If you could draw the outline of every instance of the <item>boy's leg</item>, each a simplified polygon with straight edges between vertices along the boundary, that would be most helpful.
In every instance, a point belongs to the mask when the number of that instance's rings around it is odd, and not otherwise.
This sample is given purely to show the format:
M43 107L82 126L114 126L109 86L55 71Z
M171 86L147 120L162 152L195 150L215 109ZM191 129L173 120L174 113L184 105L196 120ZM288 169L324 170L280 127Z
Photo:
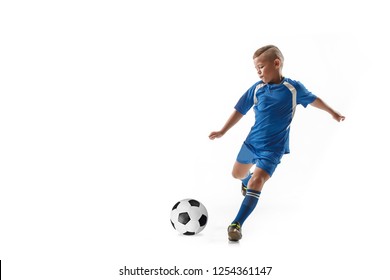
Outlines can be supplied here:
M232 174L233 177L237 179L243 180L247 178L250 170L253 165L252 163L244 164L237 161L236 161L233 167Z
M242 191L245 196L246 189L251 176L250 170L253 165L255 162L256 155L253 152L245 143L243 143L239 152L235 163L233 167L232 174L233 177L242 181Z
M248 185L248 189L254 190L260 192L261 192L265 182L269 180L271 176L264 170L262 168L256 167L252 175L252 177Z
M244 164L237 161L236 161L233 167L232 176L237 179L241 180L242 184L241 185L241 191L244 196L245 196L249 180L251 179L252 174L250 171L250 170L253 165L254 164L248 163L250 164Z
M230 241L236 241L240 240L242 236L241 231L242 226L245 221L253 211L257 205L260 194L264 184L271 176L261 168L256 167L253 173L253 175L249 182L245 197L241 205L238 213L236 217L228 228L228 236Z
M246 219L252 212L256 206L264 184L271 176L261 168L256 167L253 173L253 175L249 183L246 195L242 203L239 211L237 215L232 224L238 224L242 226Z

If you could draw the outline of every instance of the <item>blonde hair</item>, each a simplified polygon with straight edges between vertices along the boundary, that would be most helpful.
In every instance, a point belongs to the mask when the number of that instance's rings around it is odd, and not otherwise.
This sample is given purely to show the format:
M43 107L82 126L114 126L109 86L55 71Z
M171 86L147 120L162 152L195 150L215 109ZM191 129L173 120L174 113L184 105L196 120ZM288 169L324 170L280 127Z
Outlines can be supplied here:
M255 51L255 52L253 55L253 59L257 58L258 57L263 54L267 57L267 59L273 60L278 59L281 61L281 66L283 66L284 61L284 57L282 53L279 48L273 45L267 45L265 46L264 46Z

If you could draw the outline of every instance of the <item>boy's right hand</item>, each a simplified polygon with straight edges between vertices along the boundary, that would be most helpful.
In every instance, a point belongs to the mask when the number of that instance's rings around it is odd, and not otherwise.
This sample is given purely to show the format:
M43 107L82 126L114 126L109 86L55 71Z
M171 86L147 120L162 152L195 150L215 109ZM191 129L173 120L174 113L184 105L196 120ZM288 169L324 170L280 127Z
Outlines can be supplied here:
M224 134L223 132L219 131L215 131L210 133L209 138L210 140L214 140L214 139L222 137Z

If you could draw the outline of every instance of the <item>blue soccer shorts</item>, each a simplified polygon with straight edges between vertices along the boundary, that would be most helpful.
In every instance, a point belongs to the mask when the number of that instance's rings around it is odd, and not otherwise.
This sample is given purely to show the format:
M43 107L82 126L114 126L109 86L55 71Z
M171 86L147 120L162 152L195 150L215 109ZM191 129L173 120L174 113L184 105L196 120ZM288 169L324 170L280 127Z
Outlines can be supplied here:
M277 166L281 161L282 156L283 158L283 153L279 153L270 151L263 151L255 152L244 142L239 152L236 160L240 163L245 164L256 164L256 167L260 168L267 172L271 177L274 172Z

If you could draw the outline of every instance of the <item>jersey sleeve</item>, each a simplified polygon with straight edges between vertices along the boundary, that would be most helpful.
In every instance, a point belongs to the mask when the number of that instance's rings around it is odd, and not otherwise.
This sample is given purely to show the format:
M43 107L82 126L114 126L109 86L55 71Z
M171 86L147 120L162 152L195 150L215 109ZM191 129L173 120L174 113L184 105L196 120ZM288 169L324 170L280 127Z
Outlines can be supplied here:
M244 115L247 113L254 104L254 99L255 89L258 83L256 83L245 92L238 101L234 108L240 113Z
M312 93L308 90L306 88L301 82L297 81L296 83L297 97L297 104L300 104L305 107L311 103L314 102L317 97L317 96Z

